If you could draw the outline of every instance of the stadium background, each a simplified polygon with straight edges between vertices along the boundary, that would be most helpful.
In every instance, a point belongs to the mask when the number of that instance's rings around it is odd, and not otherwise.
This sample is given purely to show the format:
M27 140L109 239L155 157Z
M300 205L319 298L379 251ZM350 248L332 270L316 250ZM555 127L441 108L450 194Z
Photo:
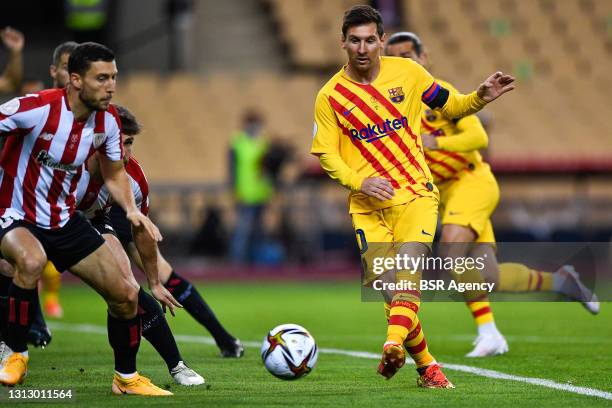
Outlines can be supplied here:
M103 30L74 32L67 27L68 2L58 0L41 3L30 1L12 2L1 20L25 32L25 78L40 78L50 85L47 69L54 46L73 37L102 39L116 51L120 74L116 101L130 107L146 128L136 147L136 156L144 166L151 186L152 216L166 236L162 247L173 259L222 263L235 221L233 195L228 186L228 150L231 134L239 128L241 115L248 109L257 109L264 117L267 136L290 144L293 153L283 168L278 189L265 214L265 230L261 232L257 264L311 264L323 259L355 261L353 237L346 211L346 192L326 179L308 153L311 137L313 102L318 88L345 60L338 41L342 11L358 1L280 0L175 1L153 0L100 1L106 21ZM485 109L481 117L489 129L490 143L486 156L499 179L502 197L493 219L499 241L609 241L612 224L612 134L610 130L608 97L612 88L612 1L602 0L448 0L379 1L389 34L403 28L420 34L432 57L434 75L446 79L466 93L497 68L514 74L518 79L518 91Z
M345 62L338 43L342 12L357 0L112 0L83 2L101 8L103 27L85 32L67 26L66 13L79 0L23 0L3 4L0 26L10 25L25 33L25 79L41 79L49 87L48 68L53 48L65 40L95 39L115 49L120 73L116 101L132 110L146 128L134 147L151 186L151 216L165 235L161 250L180 272L199 282L201 291L225 325L248 345L244 360L222 361L203 329L183 313L170 321L184 355L193 367L202 370L213 390L173 388L177 395L168 403L193 403L194 397L207 399L210 404L320 405L329 403L363 405L397 404L398 398L415 405L475 406L536 404L542 406L606 404L611 398L610 314L605 307L595 321L575 304L495 303L496 320L511 344L510 354L481 362L463 358L474 335L473 323L464 306L457 304L428 304L422 308L431 348L442 362L456 364L447 370L462 391L448 395L414 392L414 371L402 370L400 382L385 383L374 377L375 361L347 355L345 349L379 351L385 327L379 304L360 302L358 279L360 266L346 205L346 192L320 172L317 160L309 157L314 99L319 87ZM611 241L612 228L612 130L609 122L612 62L612 0L378 0L389 33L406 29L419 33L431 54L434 74L468 92L496 69L513 73L518 79L517 89L485 109L481 116L489 131L490 145L484 157L491 163L501 187L501 201L493 219L498 241ZM61 296L65 312L63 321L53 321L54 343L44 351L34 349L27 387L74 387L82 401L111 406L116 403L108 395L110 363L102 301L67 275ZM253 266L231 264L226 253L236 218L234 198L228 183L228 146L244 112L255 109L263 114L267 136L293 148L265 215L265 228L258 237ZM264 372L257 354L258 341L270 327L290 321L306 325L326 352L320 358L317 371L306 380L282 384ZM172 386L159 358L147 343L142 345L138 363L155 382ZM523 380L500 381L475 367L556 381L552 386L525 385ZM602 400L578 394L592 391L572 391L573 384L604 390ZM1 49L0 66L6 63L6 51ZM338 309L353 311L337 319ZM140 404L138 398L121 404Z

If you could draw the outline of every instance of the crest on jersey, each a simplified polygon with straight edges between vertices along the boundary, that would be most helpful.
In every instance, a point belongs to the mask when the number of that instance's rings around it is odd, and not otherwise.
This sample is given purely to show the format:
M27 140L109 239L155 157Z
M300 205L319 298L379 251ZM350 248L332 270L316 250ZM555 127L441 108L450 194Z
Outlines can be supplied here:
M1 105L0 106L0 113L6 116L10 116L16 113L18 110L20 106L20 102L18 98L15 98L8 101Z
M391 101L395 103L399 103L403 101L404 99L404 93L402 87L394 87L396 88L392 88L388 89L389 94Z
M104 133L94 133L93 140L93 145L95 149L99 148L104 142L106 137L106 134Z

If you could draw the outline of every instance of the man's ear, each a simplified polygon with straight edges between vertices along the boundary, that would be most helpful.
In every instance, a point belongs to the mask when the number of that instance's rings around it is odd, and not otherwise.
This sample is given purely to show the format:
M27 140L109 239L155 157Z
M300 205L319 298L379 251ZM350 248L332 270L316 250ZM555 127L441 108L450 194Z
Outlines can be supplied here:
M79 90L82 88L82 80L81 76L77 73L70 73L69 81L71 86L76 89Z

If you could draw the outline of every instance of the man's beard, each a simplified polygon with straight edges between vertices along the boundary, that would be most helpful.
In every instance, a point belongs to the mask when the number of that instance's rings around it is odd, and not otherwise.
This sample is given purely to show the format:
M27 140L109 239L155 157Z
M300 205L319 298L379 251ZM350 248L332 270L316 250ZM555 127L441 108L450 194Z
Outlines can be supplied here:
M101 107L99 102L95 100L88 98L84 95L83 91L82 91L80 92L79 93L79 98L82 102L89 110L94 111L102 111L107 109L102 107Z

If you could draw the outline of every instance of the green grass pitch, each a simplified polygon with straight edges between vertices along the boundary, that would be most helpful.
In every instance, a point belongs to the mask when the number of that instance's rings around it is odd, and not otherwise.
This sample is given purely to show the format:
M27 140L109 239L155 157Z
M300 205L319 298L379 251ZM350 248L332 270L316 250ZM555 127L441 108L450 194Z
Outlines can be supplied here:
M377 360L334 354L320 354L317 367L310 375L297 381L282 381L267 373L261 362L258 347L247 347L244 359L221 359L215 346L194 342L185 337L178 341L184 360L206 378L207 385L194 388L181 387L173 383L162 360L143 338L138 360L139 371L175 393L173 397L146 399L140 397L111 395L112 353L104 333L82 333L77 325L92 324L98 331L106 325L105 305L94 292L87 287L66 285L61 296L66 315L56 327L52 344L45 350L31 349L30 369L26 382L20 389L74 389L75 401L65 405L111 406L146 405L215 406L425 406L610 406L612 401L515 381L496 379L448 369L445 374L458 386L453 390L424 390L416 387L416 373L413 366L407 365L391 380L387 381L376 374ZM497 325L509 340L510 351L507 355L484 359L469 359L462 356L469 351L475 328L466 306L459 303L424 303L420 315L430 349L439 361L488 369L523 377L534 377L612 393L612 310L609 304L603 304L600 316L591 316L577 303L530 303L504 302L493 304ZM297 323L309 329L320 347L379 353L386 331L382 304L362 303L358 286L352 283L326 283L219 283L198 285L202 294L229 330L243 340L260 342L269 329L281 323ZM186 312L180 311L178 317L167 316L176 335L209 336ZM0 402L7 403L5 387Z

